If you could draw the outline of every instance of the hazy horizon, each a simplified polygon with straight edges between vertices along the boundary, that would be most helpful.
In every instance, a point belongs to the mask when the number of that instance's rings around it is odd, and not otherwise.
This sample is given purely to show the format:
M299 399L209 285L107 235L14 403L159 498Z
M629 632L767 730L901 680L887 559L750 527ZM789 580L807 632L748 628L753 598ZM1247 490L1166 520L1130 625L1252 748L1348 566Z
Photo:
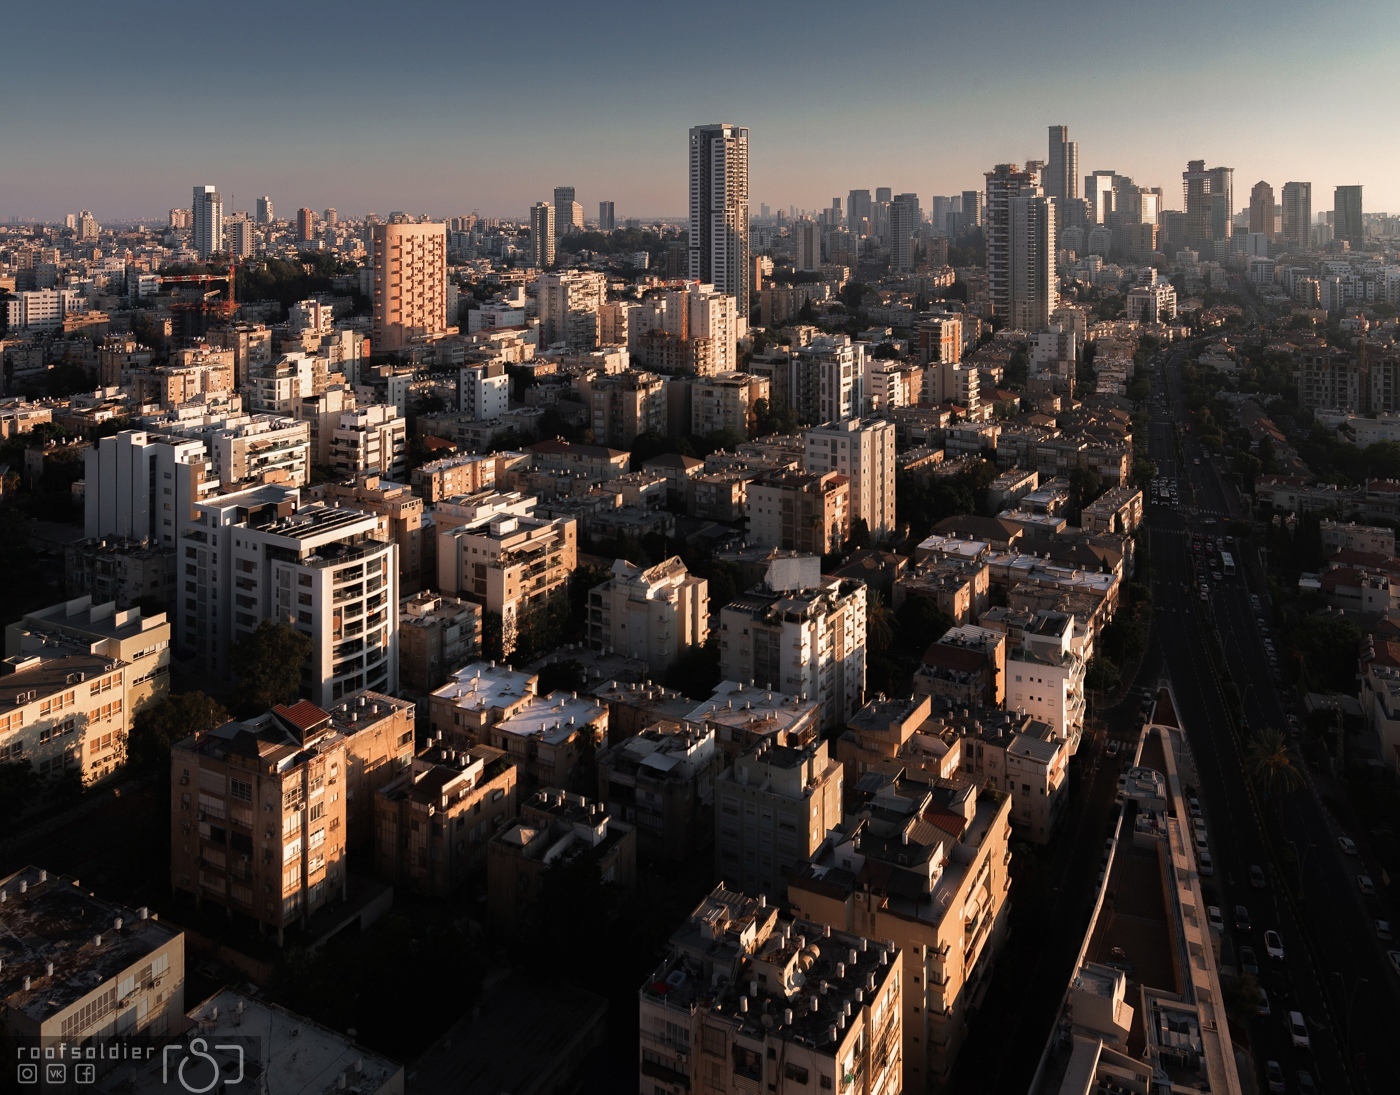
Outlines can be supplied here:
M354 0L333 9L289 11L260 0L241 5L233 23L163 0L108 6L77 0L62 50L16 49L0 171L0 216L56 221L85 207L105 221L162 220L170 207L188 206L193 185L215 183L233 212L268 194L283 219L299 208L519 217L557 185L574 185L589 220L601 199L615 202L617 219L685 216L688 127L722 119L751 129L751 206L823 208L852 189L914 191L922 199L978 187L993 164L1046 157L1046 126L1064 123L1079 146L1079 176L1109 168L1164 191L1167 208L1181 207L1181 172L1190 158L1235 168L1235 209L1245 208L1254 182L1311 181L1314 212L1330 209L1334 185L1362 182L1367 211L1400 209L1400 178L1393 138L1320 92L1321 62L1344 27L1357 72L1384 63L1383 43L1400 30L1400 6L1361 0L1324 7L1295 0L1225 6L1193 0L1160 5L1151 25L1131 6L998 0L982 5L873 3L858 10L824 0L752 9L724 1L692 10L615 1L585 12L548 0L519 20L497 7L474 12L430 1L402 4L385 20L381 7ZM47 13L25 7L7 20L12 43L37 42L54 32Z

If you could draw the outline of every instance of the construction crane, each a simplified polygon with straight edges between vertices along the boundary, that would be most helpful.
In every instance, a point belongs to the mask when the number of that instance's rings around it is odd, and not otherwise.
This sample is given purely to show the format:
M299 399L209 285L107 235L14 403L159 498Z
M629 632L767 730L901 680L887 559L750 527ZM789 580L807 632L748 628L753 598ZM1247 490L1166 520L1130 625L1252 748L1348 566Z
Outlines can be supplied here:
M203 292L198 299L177 300L171 304L172 317L179 323L181 338L202 337L210 326L231 319L237 309L236 294L236 273L239 263L232 261L227 273L207 274L160 275L161 285L205 285L221 281L226 282L227 288L222 300L217 293Z

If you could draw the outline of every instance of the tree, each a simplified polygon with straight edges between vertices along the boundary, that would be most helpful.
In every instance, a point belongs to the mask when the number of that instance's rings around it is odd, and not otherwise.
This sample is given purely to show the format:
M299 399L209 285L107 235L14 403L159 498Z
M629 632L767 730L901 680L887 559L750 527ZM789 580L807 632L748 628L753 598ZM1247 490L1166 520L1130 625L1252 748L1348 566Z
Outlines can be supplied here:
M232 649L232 664L238 683L238 706L251 714L263 711L279 703L290 703L297 700L305 664L315 648L311 638L284 621L264 620L254 632L239 639Z
M173 744L198 732L207 731L228 721L229 715L218 701L200 691L170 694L148 701L135 711L129 736L125 746L126 770L142 782L157 786L167 783L170 777L170 753Z
M954 621L940 609L932 598L912 594L906 598L895 615L898 625L897 631L903 645L919 656L954 625Z
M852 521L847 544L848 549L863 549L870 548L872 544L872 538L867 521L863 518L857 518Z
M1298 790L1303 784L1302 776L1293 763L1285 735L1277 727L1269 726L1261 729L1250 743L1246 755L1246 764L1251 776L1262 788L1265 798L1272 798L1275 792L1285 795Z
M10 824L25 813L38 795L40 787L38 775L27 760L0 763L0 823L3 823L6 836L10 835Z
M895 615L885 602L882 593L875 592L871 594L867 604L867 637L871 649L877 651L887 650L893 645L895 636Z

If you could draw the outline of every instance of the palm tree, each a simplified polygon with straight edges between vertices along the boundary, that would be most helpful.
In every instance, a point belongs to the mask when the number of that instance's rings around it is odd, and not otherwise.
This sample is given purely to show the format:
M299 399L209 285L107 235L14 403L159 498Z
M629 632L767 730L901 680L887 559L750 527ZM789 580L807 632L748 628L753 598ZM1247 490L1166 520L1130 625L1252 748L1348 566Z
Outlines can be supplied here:
M867 611L867 640L873 650L882 651L888 649L894 642L894 615L886 604L881 593L875 593L869 599Z
M1303 785L1303 777L1293 762L1285 736L1278 728L1270 726L1260 730L1248 747L1246 761L1250 774L1263 788L1266 798L1272 797L1274 790L1285 795L1297 790Z

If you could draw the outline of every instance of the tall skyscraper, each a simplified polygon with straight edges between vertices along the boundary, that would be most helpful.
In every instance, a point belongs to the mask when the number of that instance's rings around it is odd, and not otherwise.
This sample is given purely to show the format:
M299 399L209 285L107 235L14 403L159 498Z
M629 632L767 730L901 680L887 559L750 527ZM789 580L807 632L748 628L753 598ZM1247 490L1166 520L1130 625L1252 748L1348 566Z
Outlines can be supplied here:
M908 270L912 268L915 248L914 235L919 223L920 213L917 195L905 193L897 196L891 203L889 209L889 235L888 244L891 270Z
M1069 140L1067 127L1062 125L1048 126L1049 141L1047 166L1043 174L1046 196L1057 199L1057 209L1062 211L1070 200L1079 197L1078 144Z
M338 222L338 210L334 207L327 207L324 212L323 216L324 222L327 226L335 226Z
M877 187L875 201L878 203L884 203L888 204L892 199L892 189L888 187Z
M1266 181L1262 180L1255 184L1251 191L1249 211L1249 233L1261 233L1273 237L1274 190Z
M398 213L387 223L372 225L373 276L374 284L372 346L375 353L405 349L414 339L443 332L449 323L446 311L446 227L442 222L412 222Z
M613 201L599 201L599 231L610 232L615 230L615 206Z
M841 200L839 197L833 197L828 216L828 227L835 229L841 227L843 218Z
M1228 241L1231 235L1233 211L1233 169L1224 167L1206 169L1204 160L1189 161L1183 177L1187 242L1189 246L1204 251L1201 257L1214 258L1214 244L1218 241Z
M931 197L930 219L934 229L939 232L946 232L948 213L952 211L952 198L948 196L935 195Z
M1084 178L1084 196L1088 204L1088 216L1090 225L1103 225L1108 223L1108 216L1113 210L1113 191L1116 172L1111 170L1097 170Z
M749 215L749 129L724 123L692 127L689 132L689 216L688 271L690 279L715 285L716 290L734 296L740 320L748 320L750 306Z
M962 225L965 230L984 226L984 198L983 193L975 190L964 190L961 196L961 207Z
M531 209L530 215L532 246L532 265L540 269L552 266L555 260L555 206L542 201L535 204Z
M229 254L234 258L243 258L251 256L255 252L256 238L254 223L248 219L246 213L240 213L231 218L227 226L226 236Z
M212 254L224 251L222 200L215 186L205 185L193 187L192 223L194 247L200 258L207 258Z
M576 200L574 187L554 187L554 228L556 237L583 230L583 218L582 207Z
M303 242L315 239L316 235L317 214L312 209L303 207L298 210L297 217L297 225L298 239Z
M1311 200L1311 183L1291 181L1285 184L1282 191L1282 238L1290 245L1300 250L1307 250L1310 244L1310 228L1312 219Z
M270 224L274 219L274 208L272 200L269 196L260 196L256 202L256 219L258 224Z
M794 227L797 248L796 265L797 270L808 272L820 270L821 264L821 227L814 221L807 218L798 222Z
M855 235L862 234L861 222L871 219L872 207L871 195L868 189L863 190L851 190L848 195L847 208L848 228Z
M1050 316L1058 305L1058 285L1055 270L1056 233L1055 228L1055 199L1046 197L1037 180L1037 172L1002 163L986 175L986 211L985 220L988 284L993 316L1017 328L1035 332L1048 325Z
M1365 236L1363 222L1362 185L1345 185L1334 188L1334 204L1333 239L1345 240L1349 243L1352 250L1359 250L1363 245Z

